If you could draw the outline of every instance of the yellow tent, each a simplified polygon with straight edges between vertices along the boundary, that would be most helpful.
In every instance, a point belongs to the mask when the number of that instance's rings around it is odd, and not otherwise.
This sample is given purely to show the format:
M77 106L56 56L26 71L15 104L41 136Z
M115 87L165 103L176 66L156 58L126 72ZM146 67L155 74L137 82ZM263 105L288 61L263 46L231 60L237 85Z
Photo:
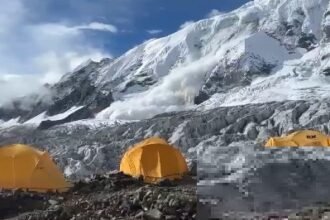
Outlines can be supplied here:
M164 140L160 138L154 137L145 140L137 144L127 151L124 155L121 161L120 166L120 170L126 174L130 175L134 177L138 177L143 176L145 182L154 183L159 181L163 179L180 179L188 170L188 168L185 159L179 150L175 148L170 145Z
M302 131L297 131L283 137L273 137L268 140L265 146L266 147L293 147L308 146L312 146L329 147L330 145L330 138L327 136L318 131L308 130L300 130Z
M42 192L53 191L64 192L68 190L72 185L66 181L63 175L54 163L48 153L37 150L30 146L18 144L0 147L0 188L7 189L18 189Z

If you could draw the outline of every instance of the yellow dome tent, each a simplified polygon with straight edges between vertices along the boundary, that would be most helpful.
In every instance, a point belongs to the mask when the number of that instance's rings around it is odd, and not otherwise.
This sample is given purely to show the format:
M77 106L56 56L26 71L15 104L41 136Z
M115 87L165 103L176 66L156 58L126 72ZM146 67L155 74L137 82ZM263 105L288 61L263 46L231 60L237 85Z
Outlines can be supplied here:
M297 131L283 137L271 137L267 142L265 146L266 147L292 147L311 146L330 147L330 138L324 134L318 131L310 130L300 130L302 131Z
M185 159L179 150L175 148L170 145L164 140L160 138L154 137L145 140L137 144L131 148L126 152L122 158L120 165L120 171L126 174L134 177L138 177L143 176L145 182L154 183L159 181L163 179L168 179L170 180L179 179L188 171L188 167L186 163Z
M30 146L18 144L11 145L0 147L0 188L7 189L19 189L31 191L44 192L52 191L63 192L67 191L72 185L66 181L63 175L53 161L49 154L38 150Z

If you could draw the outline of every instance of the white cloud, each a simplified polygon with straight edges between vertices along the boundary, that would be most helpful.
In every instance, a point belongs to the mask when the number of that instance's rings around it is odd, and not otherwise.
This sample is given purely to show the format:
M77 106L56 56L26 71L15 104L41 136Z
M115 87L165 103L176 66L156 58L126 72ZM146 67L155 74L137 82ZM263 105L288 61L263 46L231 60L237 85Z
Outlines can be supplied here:
M63 74L72 70L83 61L90 59L97 61L104 57L111 57L111 55L103 50L94 46L92 40L86 37L84 30L91 30L104 31L114 33L118 31L115 26L108 24L94 22L86 24L72 26L65 23L33 23L28 19L36 11L28 11L24 4L28 4L23 0L11 0L2 2L0 10L0 88L1 97L0 100L0 105L5 102L15 97L20 96L36 90L44 83L53 83L60 79Z
M81 29L97 30L100 31L106 31L114 33L117 33L118 31L117 27L113 25L109 24L102 23L98 22L93 22L87 25L82 25L74 27L74 28Z
M207 15L206 17L209 18L223 14L224 13L216 9L212 9Z
M26 12L22 3L20 0L9 0L11 1L6 1L1 3L3 7L0 7L0 34L2 35L7 33L5 32L11 29L11 27L15 26L22 21L24 16L25 16Z
M152 35L155 35L163 32L163 30L158 29L155 29L151 30L147 30L148 33Z
M181 25L180 28L181 29L182 29L194 23L194 21L187 21Z
M23 96L30 93L35 93L35 92L44 94L46 93L45 88L43 88L41 83L38 82L34 76L30 75L22 75L6 74L2 74L4 75L0 75L0 88L1 93L0 100L0 104L2 104L13 98L20 96Z
M89 59L92 59L96 61L99 61L107 55L100 52L95 50L96 51L90 51L83 54L82 53L73 51L62 54L51 52L43 54L35 58L33 62L34 62L36 66L43 70L43 74L38 77L38 80L42 83L53 83L59 80L61 76L65 73L75 69L79 65Z

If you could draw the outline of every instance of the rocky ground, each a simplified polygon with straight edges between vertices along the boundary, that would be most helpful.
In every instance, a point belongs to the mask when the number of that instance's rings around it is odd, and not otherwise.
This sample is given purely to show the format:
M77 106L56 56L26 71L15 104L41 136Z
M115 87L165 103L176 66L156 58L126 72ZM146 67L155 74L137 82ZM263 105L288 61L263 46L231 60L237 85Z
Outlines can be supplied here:
M184 153L187 159L198 160L198 197L222 199L220 211L248 212L254 207L263 212L275 207L282 214L284 209L302 208L316 203L329 201L330 149L266 149L262 146L268 137L281 135L296 129L316 129L328 135L330 130L330 100L295 101L217 108L205 112L191 111L162 114L150 119L113 126L101 126L97 128L81 124L66 124L43 130L34 130L28 127L16 127L0 131L0 144L15 143L23 143L32 144L50 152L58 164L67 174L75 174L79 178L96 171L103 172L117 169L122 155L128 147L147 137L158 135L170 141ZM212 185L212 181L219 183ZM210 213L207 207L205 212Z
M69 192L62 194L39 194L23 192L2 192L0 195L0 219L37 220L55 219L62 220L116 219L156 219L180 219L185 220L196 219L197 206L196 189L196 178L193 176L187 176L182 180L174 182L164 181L156 185L148 185L139 180L134 179L121 173L113 173L105 175L98 175L75 183L73 188Z
M214 209L211 209L212 205L208 204L203 204L199 201L198 208L198 215L198 219L211 219L216 220L214 219L223 220L243 220L241 219L248 220L330 220L330 203L320 203L305 207L300 209L294 210L283 210L275 212L266 212L262 213L254 212L238 212L226 213L226 214L218 212L217 211L216 207L213 206Z

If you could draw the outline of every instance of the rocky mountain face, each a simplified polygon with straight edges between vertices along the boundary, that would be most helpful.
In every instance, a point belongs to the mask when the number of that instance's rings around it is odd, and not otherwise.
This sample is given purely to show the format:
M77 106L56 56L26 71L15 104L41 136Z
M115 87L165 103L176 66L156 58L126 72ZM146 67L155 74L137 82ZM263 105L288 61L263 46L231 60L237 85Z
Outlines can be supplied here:
M34 94L19 98L1 107L0 108L0 118L4 121L15 118L19 118L17 122L23 123L43 113L48 116L57 115L67 111L74 106L83 106L83 108L73 112L66 117L64 117L60 123L54 123L54 125L76 120L93 117L95 113L110 105L113 101L112 93L109 88L101 87L96 87L93 83L93 79L98 73L100 67L111 62L111 59L104 59L98 63L91 61L86 65L76 69L73 73L69 73L62 78L59 82L53 85L45 85L47 90L47 94ZM47 125L47 119L45 116L45 122Z

